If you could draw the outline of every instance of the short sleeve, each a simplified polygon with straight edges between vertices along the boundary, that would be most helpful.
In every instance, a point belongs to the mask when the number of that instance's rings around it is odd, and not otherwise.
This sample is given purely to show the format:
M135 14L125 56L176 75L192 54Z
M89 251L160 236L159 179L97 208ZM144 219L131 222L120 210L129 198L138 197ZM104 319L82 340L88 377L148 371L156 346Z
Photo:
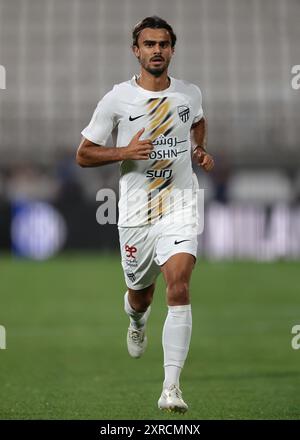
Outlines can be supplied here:
M194 91L193 95L194 111L194 115L193 124L194 124L201 120L204 114L202 106L202 94L200 88L194 84L193 83Z
M116 115L114 112L115 107L114 98L114 94L112 90L99 101L89 124L81 133L87 139L96 144L105 145L112 131L116 124Z

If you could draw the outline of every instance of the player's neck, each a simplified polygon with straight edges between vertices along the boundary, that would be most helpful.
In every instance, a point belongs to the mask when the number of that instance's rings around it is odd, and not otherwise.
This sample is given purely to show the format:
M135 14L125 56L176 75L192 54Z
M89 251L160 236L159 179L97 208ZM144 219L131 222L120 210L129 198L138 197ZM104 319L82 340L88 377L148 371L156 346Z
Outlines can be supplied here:
M150 91L162 91L166 89L170 86L170 80L166 71L159 77L154 77L156 76L150 74L149 72L142 70L140 75L138 76L136 80L138 85L143 88Z

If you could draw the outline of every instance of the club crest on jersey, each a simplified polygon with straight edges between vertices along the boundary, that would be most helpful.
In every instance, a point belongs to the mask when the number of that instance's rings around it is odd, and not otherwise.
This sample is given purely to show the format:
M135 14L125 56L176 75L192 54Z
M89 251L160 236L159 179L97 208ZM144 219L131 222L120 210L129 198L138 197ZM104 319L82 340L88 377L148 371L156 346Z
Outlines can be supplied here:
M180 105L182 106L177 106L177 108L178 114L180 118L184 123L188 121L190 115L190 111L189 107L185 105Z

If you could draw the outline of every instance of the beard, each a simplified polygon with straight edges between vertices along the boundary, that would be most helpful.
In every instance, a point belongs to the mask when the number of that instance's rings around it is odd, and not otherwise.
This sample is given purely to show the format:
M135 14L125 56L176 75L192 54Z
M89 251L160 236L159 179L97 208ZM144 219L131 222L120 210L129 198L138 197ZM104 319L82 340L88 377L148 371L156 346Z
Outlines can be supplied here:
M150 62L148 65L143 59L142 61L139 57L139 61L143 68L152 75L156 77L160 77L167 69L169 65L170 59L169 61L165 61L165 63L163 66L159 67L150 67Z
M157 68L153 68L145 66L144 65L145 70L149 72L151 74L156 77L159 77L165 72L166 68L167 67Z

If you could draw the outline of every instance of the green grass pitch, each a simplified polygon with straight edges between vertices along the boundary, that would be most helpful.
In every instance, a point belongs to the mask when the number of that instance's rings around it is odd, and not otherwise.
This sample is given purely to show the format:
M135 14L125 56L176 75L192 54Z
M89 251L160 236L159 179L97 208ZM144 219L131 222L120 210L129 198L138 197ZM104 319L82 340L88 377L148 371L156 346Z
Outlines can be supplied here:
M63 255L45 263L12 260L9 256L0 257L0 324L5 326L7 334L7 350L0 350L0 419L248 419L300 419L300 350L292 350L292 325L300 324L299 262L256 263L242 262L211 263L199 260L193 274L191 289L193 321L193 332L189 356L181 378L182 394L191 408L185 416L162 414L157 408L163 377L161 335L166 312L165 291L162 275L159 279L148 327L149 346L142 359L130 359L126 347L127 318L123 310L123 297L125 286L118 256L98 254Z

